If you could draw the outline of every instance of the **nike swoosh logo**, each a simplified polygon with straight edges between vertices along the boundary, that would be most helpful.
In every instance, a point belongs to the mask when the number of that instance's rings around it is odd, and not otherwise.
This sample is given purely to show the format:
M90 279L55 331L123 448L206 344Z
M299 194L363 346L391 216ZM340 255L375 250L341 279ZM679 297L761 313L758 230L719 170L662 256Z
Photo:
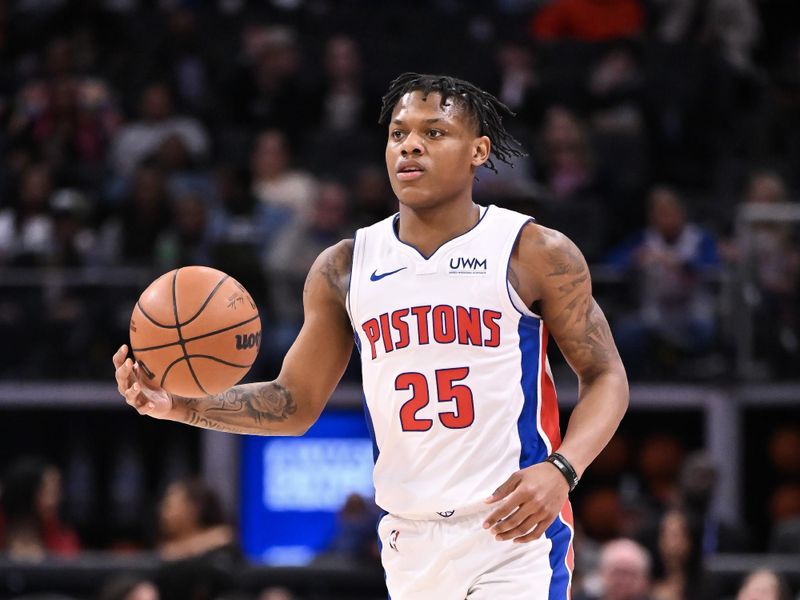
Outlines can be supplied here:
M408 267L401 267L401 268L388 272L380 274L377 274L377 269L371 274L370 279L372 281L377 281L383 278L396 273L403 270Z

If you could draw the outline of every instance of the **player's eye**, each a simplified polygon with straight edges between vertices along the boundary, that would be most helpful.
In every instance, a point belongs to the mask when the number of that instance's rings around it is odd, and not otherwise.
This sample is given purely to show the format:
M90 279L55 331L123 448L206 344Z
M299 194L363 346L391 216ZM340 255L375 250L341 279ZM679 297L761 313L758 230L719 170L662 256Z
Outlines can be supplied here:
M430 129L428 133L429 137L436 138L443 136L444 134L445 133L440 130L436 129Z
M390 136L394 139L400 139L402 136L402 131L398 130L393 130L390 134Z

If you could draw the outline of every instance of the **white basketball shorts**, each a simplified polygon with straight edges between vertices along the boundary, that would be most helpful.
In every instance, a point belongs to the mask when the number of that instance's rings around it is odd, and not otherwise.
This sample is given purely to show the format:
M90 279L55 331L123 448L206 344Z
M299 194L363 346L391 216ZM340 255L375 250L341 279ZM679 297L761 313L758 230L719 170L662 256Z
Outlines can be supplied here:
M560 515L540 539L528 543L516 544L511 541L497 541L489 530L483 528L483 522L493 508L485 507L434 514L428 518L409 518L388 514L382 517L378 525L382 562L386 575L386 582L391 600L566 600L570 598L571 579L574 560L572 545L573 536L571 507L568 501Z

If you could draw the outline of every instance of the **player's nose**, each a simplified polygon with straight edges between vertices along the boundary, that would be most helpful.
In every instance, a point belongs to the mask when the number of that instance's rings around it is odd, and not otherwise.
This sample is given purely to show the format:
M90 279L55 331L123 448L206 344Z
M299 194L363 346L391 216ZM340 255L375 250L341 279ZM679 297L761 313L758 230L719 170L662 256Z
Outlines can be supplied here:
M420 155L424 152L424 146L421 138L422 137L411 131L404 139L400 147L401 155L406 156L411 154Z

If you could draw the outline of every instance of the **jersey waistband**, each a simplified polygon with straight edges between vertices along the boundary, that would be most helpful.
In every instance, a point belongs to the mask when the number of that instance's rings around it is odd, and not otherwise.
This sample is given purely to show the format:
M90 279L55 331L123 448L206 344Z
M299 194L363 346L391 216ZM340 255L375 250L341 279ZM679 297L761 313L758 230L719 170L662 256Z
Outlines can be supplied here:
M481 501L455 509L416 513L391 513L393 516L409 520L422 521L441 520L454 519L480 513L485 511L489 511L493 506Z

